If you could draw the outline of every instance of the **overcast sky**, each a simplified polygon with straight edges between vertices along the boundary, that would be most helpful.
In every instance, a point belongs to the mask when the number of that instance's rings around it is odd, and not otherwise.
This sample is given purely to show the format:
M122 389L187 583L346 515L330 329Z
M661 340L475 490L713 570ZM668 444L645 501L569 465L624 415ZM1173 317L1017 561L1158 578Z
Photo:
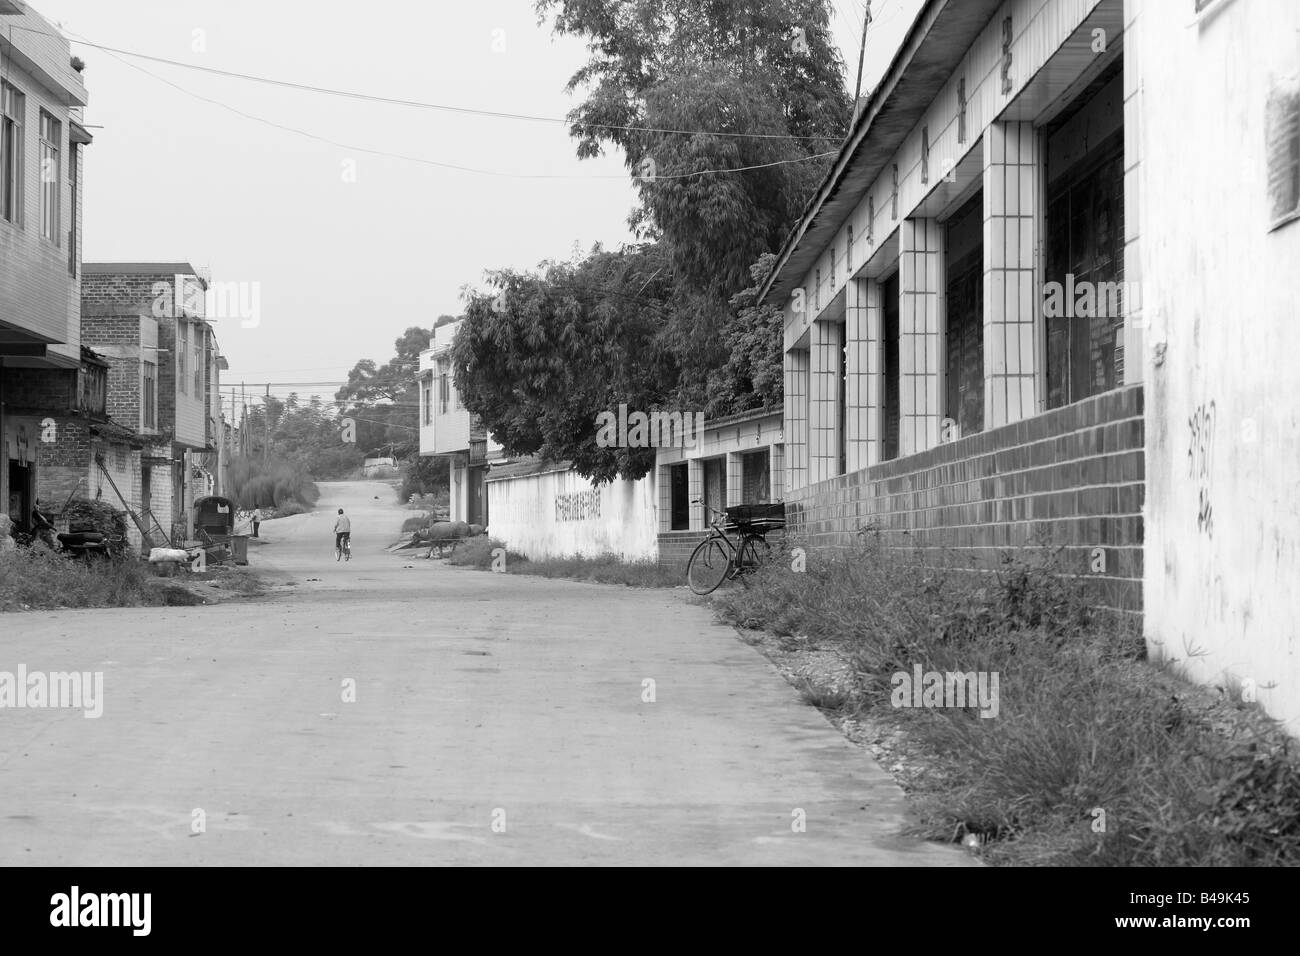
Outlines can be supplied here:
M179 260L210 268L215 280L259 284L261 323L249 329L236 319L219 321L218 340L231 365L222 382L338 382L359 358L388 359L400 331L461 310L460 288L481 283L485 268L528 268L598 241L611 248L630 238L625 220L635 197L619 154L579 162L564 124L490 118L364 102L215 76L73 44L85 62L90 104L84 118L96 140L86 151L84 257L88 261ZM212 68L382 96L561 119L575 103L563 86L587 56L581 41L556 38L536 20L532 0L311 0L37 0L31 5L70 34L94 43ZM874 0L864 90L876 82L920 0ZM852 85L861 30L862 0L836 0L835 28ZM363 148L511 175L483 175L366 153ZM240 115L234 110L319 137L315 139ZM297 389L331 398L332 386Z

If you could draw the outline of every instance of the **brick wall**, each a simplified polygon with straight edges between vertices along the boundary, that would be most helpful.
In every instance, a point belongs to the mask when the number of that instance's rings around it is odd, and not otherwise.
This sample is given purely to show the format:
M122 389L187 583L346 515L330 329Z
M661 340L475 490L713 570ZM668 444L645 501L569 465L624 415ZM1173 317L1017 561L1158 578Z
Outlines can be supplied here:
M6 406L6 412L12 414L50 415L68 411L72 407L76 380L76 371L66 370L6 367L4 373L0 393Z
M197 395L194 388L195 348L193 337L198 326L191 325L189 344L184 360L186 373L183 382L178 382L177 321L171 311L176 305L176 273L140 274L97 273L92 270L84 274L81 291L83 315L103 316L128 312L156 318L158 352L147 352L144 357L157 356L157 426L160 431L171 430L177 442L196 448L204 447L209 439L206 411L206 371ZM192 307L201 313L204 307L204 296L183 291L179 305L183 310ZM197 279L188 277L186 289L192 289ZM139 389L139 370L137 366L135 389ZM135 410L138 416L138 390ZM138 344L138 325L135 333Z
M140 452L121 442L96 441L94 451L103 456L105 468L112 480L112 484L92 461L92 496L102 499L116 509L124 510L123 499L137 515L141 507L140 496ZM127 533L129 545L138 550L141 546L141 536L133 521L127 516Z
M142 337L140 315L133 313L123 313L120 308L96 306L87 306L83 312L82 327L82 344L98 351L109 365L107 391L107 414L116 422L134 430L142 428L141 407L141 359L154 361L159 353L149 352L141 353ZM126 354L114 354L119 351Z
M786 507L788 531L805 537L812 546L849 546L859 527L875 527L886 545L911 549L924 559L940 561L949 550L991 569L1008 549L1043 541L1062 548L1067 565L1084 578L1094 605L1139 613L1142 607L1144 466L1143 389L1132 385L1005 426L800 489L788 495ZM1091 570L1102 559L1103 571Z
M91 435L87 421L79 418L57 417L55 421L54 441L38 440L34 445L36 462L35 493L50 511L61 510L70 497L104 500L117 510L124 510L124 504L96 466L95 455L101 454L112 478L131 509L137 511L140 507L140 452L127 444ZM128 517L128 540L132 547L139 549L142 538ZM67 530L66 521L58 521L60 530Z
M684 580L688 559L695 548L707 535L709 531L676 531L660 533L658 537L658 557L657 562L660 568L680 572Z

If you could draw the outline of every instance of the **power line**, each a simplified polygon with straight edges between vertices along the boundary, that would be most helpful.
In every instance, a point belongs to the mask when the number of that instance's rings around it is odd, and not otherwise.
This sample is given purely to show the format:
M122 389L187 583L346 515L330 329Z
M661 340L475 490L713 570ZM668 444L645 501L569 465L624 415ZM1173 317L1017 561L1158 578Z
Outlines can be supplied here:
M843 137L836 135L809 135L712 131L570 121L562 118L508 112L397 98L301 83L199 65L96 43L69 31L70 41L112 54L117 54L219 76L301 91L360 100L366 102L492 118L579 126L605 130L682 135L705 135L733 138L836 141Z
M129 63L117 56L107 47L100 47L118 61L191 97L221 108L247 119L347 151L379 156L440 168L502 178L524 179L625 180L627 175L519 173L482 169L345 143L243 111L222 101L196 93L135 64ZM740 167L705 170L676 174L659 174L649 177L650 181L686 179L698 176L756 170L826 158L836 155L835 150L788 159Z

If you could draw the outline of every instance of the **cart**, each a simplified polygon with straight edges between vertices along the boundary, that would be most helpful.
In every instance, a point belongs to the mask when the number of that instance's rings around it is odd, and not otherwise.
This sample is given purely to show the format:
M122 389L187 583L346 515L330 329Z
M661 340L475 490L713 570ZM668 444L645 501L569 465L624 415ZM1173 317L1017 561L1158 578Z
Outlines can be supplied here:
M196 500L193 505L195 534L203 544L209 561L220 563L230 556L237 565L247 565L247 535L238 535L234 533L236 513L236 508L232 500L219 496L205 496Z

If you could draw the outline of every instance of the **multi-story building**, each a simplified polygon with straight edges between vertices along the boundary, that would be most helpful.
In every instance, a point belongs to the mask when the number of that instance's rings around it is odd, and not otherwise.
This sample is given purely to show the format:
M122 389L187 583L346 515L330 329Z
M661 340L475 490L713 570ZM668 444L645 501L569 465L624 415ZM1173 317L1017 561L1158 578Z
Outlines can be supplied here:
M0 1L0 450L0 499L18 528L27 530L38 490L38 445L53 434L41 421L73 411L81 391L68 385L70 380L93 375L94 360L83 360L79 331L82 148L92 140L82 125L82 109L88 100L79 65L55 29L27 5Z
M146 263L86 263L82 285L83 339L110 362L109 403L113 416L148 440L141 464L141 506L174 541L192 536L192 503L198 498L220 491L220 457L225 428L220 416L219 371L225 367L211 324L204 317L208 281L186 262L150 262Z
M430 348L421 352L418 373L420 397L420 455L447 461L450 480L450 520L484 525L488 524L488 501L485 480L491 462L503 460L503 449L462 404L454 383L450 357L450 350L460 321L436 327Z
M1297 401L1283 383L1283 366L1300 342L1294 317L1300 248L1300 10L1288 1L1175 0L1157 5L1118 0L925 0L877 90L859 110L832 168L781 251L763 297L785 308L785 457L788 519L816 544L843 545L861 525L922 554L952 550L989 567L1002 549L1040 541L1057 545L1101 606L1141 614L1151 652L1180 659L1193 675L1232 686L1249 681L1272 713L1300 722L1300 677L1289 585L1300 573Z

